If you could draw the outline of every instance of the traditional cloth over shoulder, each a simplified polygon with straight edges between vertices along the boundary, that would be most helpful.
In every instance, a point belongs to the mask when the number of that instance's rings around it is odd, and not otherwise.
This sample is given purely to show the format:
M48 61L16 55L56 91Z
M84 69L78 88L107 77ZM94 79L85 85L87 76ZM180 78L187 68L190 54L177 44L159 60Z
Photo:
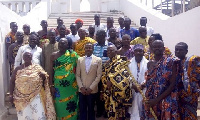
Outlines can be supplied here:
M42 117L44 117L48 120L56 120L56 115L52 98L49 87L49 77L45 71L43 70L41 66L37 64L33 64L21 70L18 70L16 76L14 94L13 93L14 98L14 102L16 109L18 113L18 119L25 119L26 115L32 119L30 116L31 116L35 115L38 119ZM39 75L41 71L45 76L46 77L43 88L43 80ZM29 112L34 109L35 113ZM41 113L39 112L36 111L41 111Z
M130 76L128 72L125 68L125 65L126 67L128 63L123 58L118 55L119 56L114 57L112 61L112 62L109 63L109 62L104 65L103 70L102 80L103 86L103 97L105 101L105 108L108 114L108 116L109 120L116 120L120 118L125 118L128 111L128 109L132 104L132 92L130 88L130 84L129 82ZM109 89L107 86L107 81L109 81L112 83L112 87Z

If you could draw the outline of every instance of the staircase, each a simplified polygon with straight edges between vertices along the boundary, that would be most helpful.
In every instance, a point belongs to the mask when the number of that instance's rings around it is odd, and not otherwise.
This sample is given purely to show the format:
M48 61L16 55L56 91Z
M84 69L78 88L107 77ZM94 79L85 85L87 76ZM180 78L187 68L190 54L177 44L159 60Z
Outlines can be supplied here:
M94 16L95 14L99 14L101 19L100 22L104 24L105 26L106 24L107 17L113 17L114 21L114 27L118 27L119 26L118 22L118 18L121 17L122 17L125 15L121 12L79 12L77 13L73 13L61 14L57 14L53 13L49 16L48 20L48 24L49 28L56 28L57 26L57 18L60 17L63 19L65 27L66 26L69 30L70 25L75 22L77 18L79 18L83 20L83 28L88 28L88 26L94 24ZM139 28L134 24L133 20L131 26L134 27Z

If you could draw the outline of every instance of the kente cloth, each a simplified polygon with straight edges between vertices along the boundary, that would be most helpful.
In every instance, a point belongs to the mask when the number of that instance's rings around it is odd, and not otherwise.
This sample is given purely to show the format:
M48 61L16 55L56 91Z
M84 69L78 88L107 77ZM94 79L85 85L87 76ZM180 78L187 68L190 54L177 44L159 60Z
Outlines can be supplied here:
M89 42L93 44L97 42L96 41L89 37L85 37L85 39L83 40L78 40L75 44L75 52L77 52L77 54L81 57L85 55L85 44Z
M8 43L12 44L13 43L16 41L15 34L16 33L13 33L12 31L8 33L5 38L5 42Z
M57 115L57 120L77 120L78 114L78 88L77 83L75 77L75 73L78 57L79 57L76 52L67 50L66 53L54 61L54 86L56 91L54 101L55 99L55 107Z
M134 78L137 82L137 83L141 85L141 84L145 83L146 79L145 81L145 73L147 70L147 65L148 61L143 55L143 57L140 63L137 63L135 59L135 57L133 57L130 61L130 62L129 66L128 66ZM133 98L132 107L129 108L129 112L131 117L130 120L140 120L140 116L143 114L141 114L142 110L142 103L143 99L141 94L138 92L139 93L133 92ZM144 89L142 90L145 95L145 93L146 89ZM132 91L134 91L133 89Z
M154 59L154 55L150 49L150 47L148 46L145 47L145 52L144 56L145 56L147 60L153 60ZM166 46L163 54L164 55L165 55L169 57L172 57L173 55L169 48L167 47Z
M197 120L197 113L198 99L200 91L200 57L198 56L191 56L189 57L188 57L184 60L182 60L181 68L182 82L183 85L180 92L180 101L181 119L184 120Z
M21 70L18 70L16 76L14 94L13 92L14 102L18 115L21 114L21 117L25 117L22 119L26 119L30 118L33 119L37 117L37 118L41 117L41 114L37 111L41 111L40 110L42 106L43 112L42 110L44 117L48 120L56 120L56 115L54 107L52 98L49 87L49 77L45 71L37 64L33 64ZM45 74L45 81L39 76L40 72L44 74ZM34 110L35 114L31 114L30 112ZM39 101L36 99L40 99ZM44 87L43 85L44 83Z
M43 46L47 43L48 44L49 43L49 39L40 39L40 46L38 47L43 48Z
M130 43L131 45L142 44L143 46L147 46L148 44L149 36L148 36L145 38L138 37L131 41Z
M109 120L117 120L120 118L125 118L128 112L128 106L129 108L132 104L132 92L130 88L130 84L129 82L130 76L128 72L125 68L124 66L127 66L127 61L124 60L118 55L112 59L112 62L110 62L110 61L103 66L103 73L102 77L103 89L103 97L105 101L105 109L107 113L108 117ZM107 81L109 81L113 84L112 85L110 89L107 87Z
M159 96L165 92L169 86L170 84L170 80L172 76L173 65L176 64L177 64L177 59L173 57L168 57L164 55L163 56L156 64L153 68L148 70L147 72L146 81L146 91L145 95L148 100L157 98ZM180 116L178 108L178 92L177 85L179 81L179 77L176 77L176 84L174 88L170 94L160 101L154 106L152 107L158 119L159 120L180 120ZM142 110L142 114L141 119L144 120L154 119L154 118L150 112L150 108L145 105L144 104L144 109Z

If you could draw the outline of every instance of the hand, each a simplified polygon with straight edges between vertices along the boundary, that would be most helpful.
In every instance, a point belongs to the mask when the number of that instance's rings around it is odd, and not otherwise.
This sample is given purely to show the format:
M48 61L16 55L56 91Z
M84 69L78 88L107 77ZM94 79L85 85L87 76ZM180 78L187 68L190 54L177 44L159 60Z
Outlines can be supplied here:
M147 101L146 104L148 107L152 107L156 105L158 103L157 99L151 99Z
M40 72L39 71L39 75L44 81L46 78L46 77L44 73Z
M87 91L85 87L81 87L80 89L82 94L85 95L86 95Z
M86 95L90 95L92 91L90 88L87 88L86 91Z
M110 89L112 85L112 84L108 79L107 84L108 89Z
M142 90L146 87L146 83L143 83L141 86L141 90Z

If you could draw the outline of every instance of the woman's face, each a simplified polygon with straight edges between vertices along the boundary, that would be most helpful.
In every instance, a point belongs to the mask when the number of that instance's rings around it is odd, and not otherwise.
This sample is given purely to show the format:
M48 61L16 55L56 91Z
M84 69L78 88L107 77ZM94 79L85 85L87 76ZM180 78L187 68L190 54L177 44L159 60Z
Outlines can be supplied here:
M25 52L23 55L23 59L25 63L31 63L32 59L32 54L28 52Z

